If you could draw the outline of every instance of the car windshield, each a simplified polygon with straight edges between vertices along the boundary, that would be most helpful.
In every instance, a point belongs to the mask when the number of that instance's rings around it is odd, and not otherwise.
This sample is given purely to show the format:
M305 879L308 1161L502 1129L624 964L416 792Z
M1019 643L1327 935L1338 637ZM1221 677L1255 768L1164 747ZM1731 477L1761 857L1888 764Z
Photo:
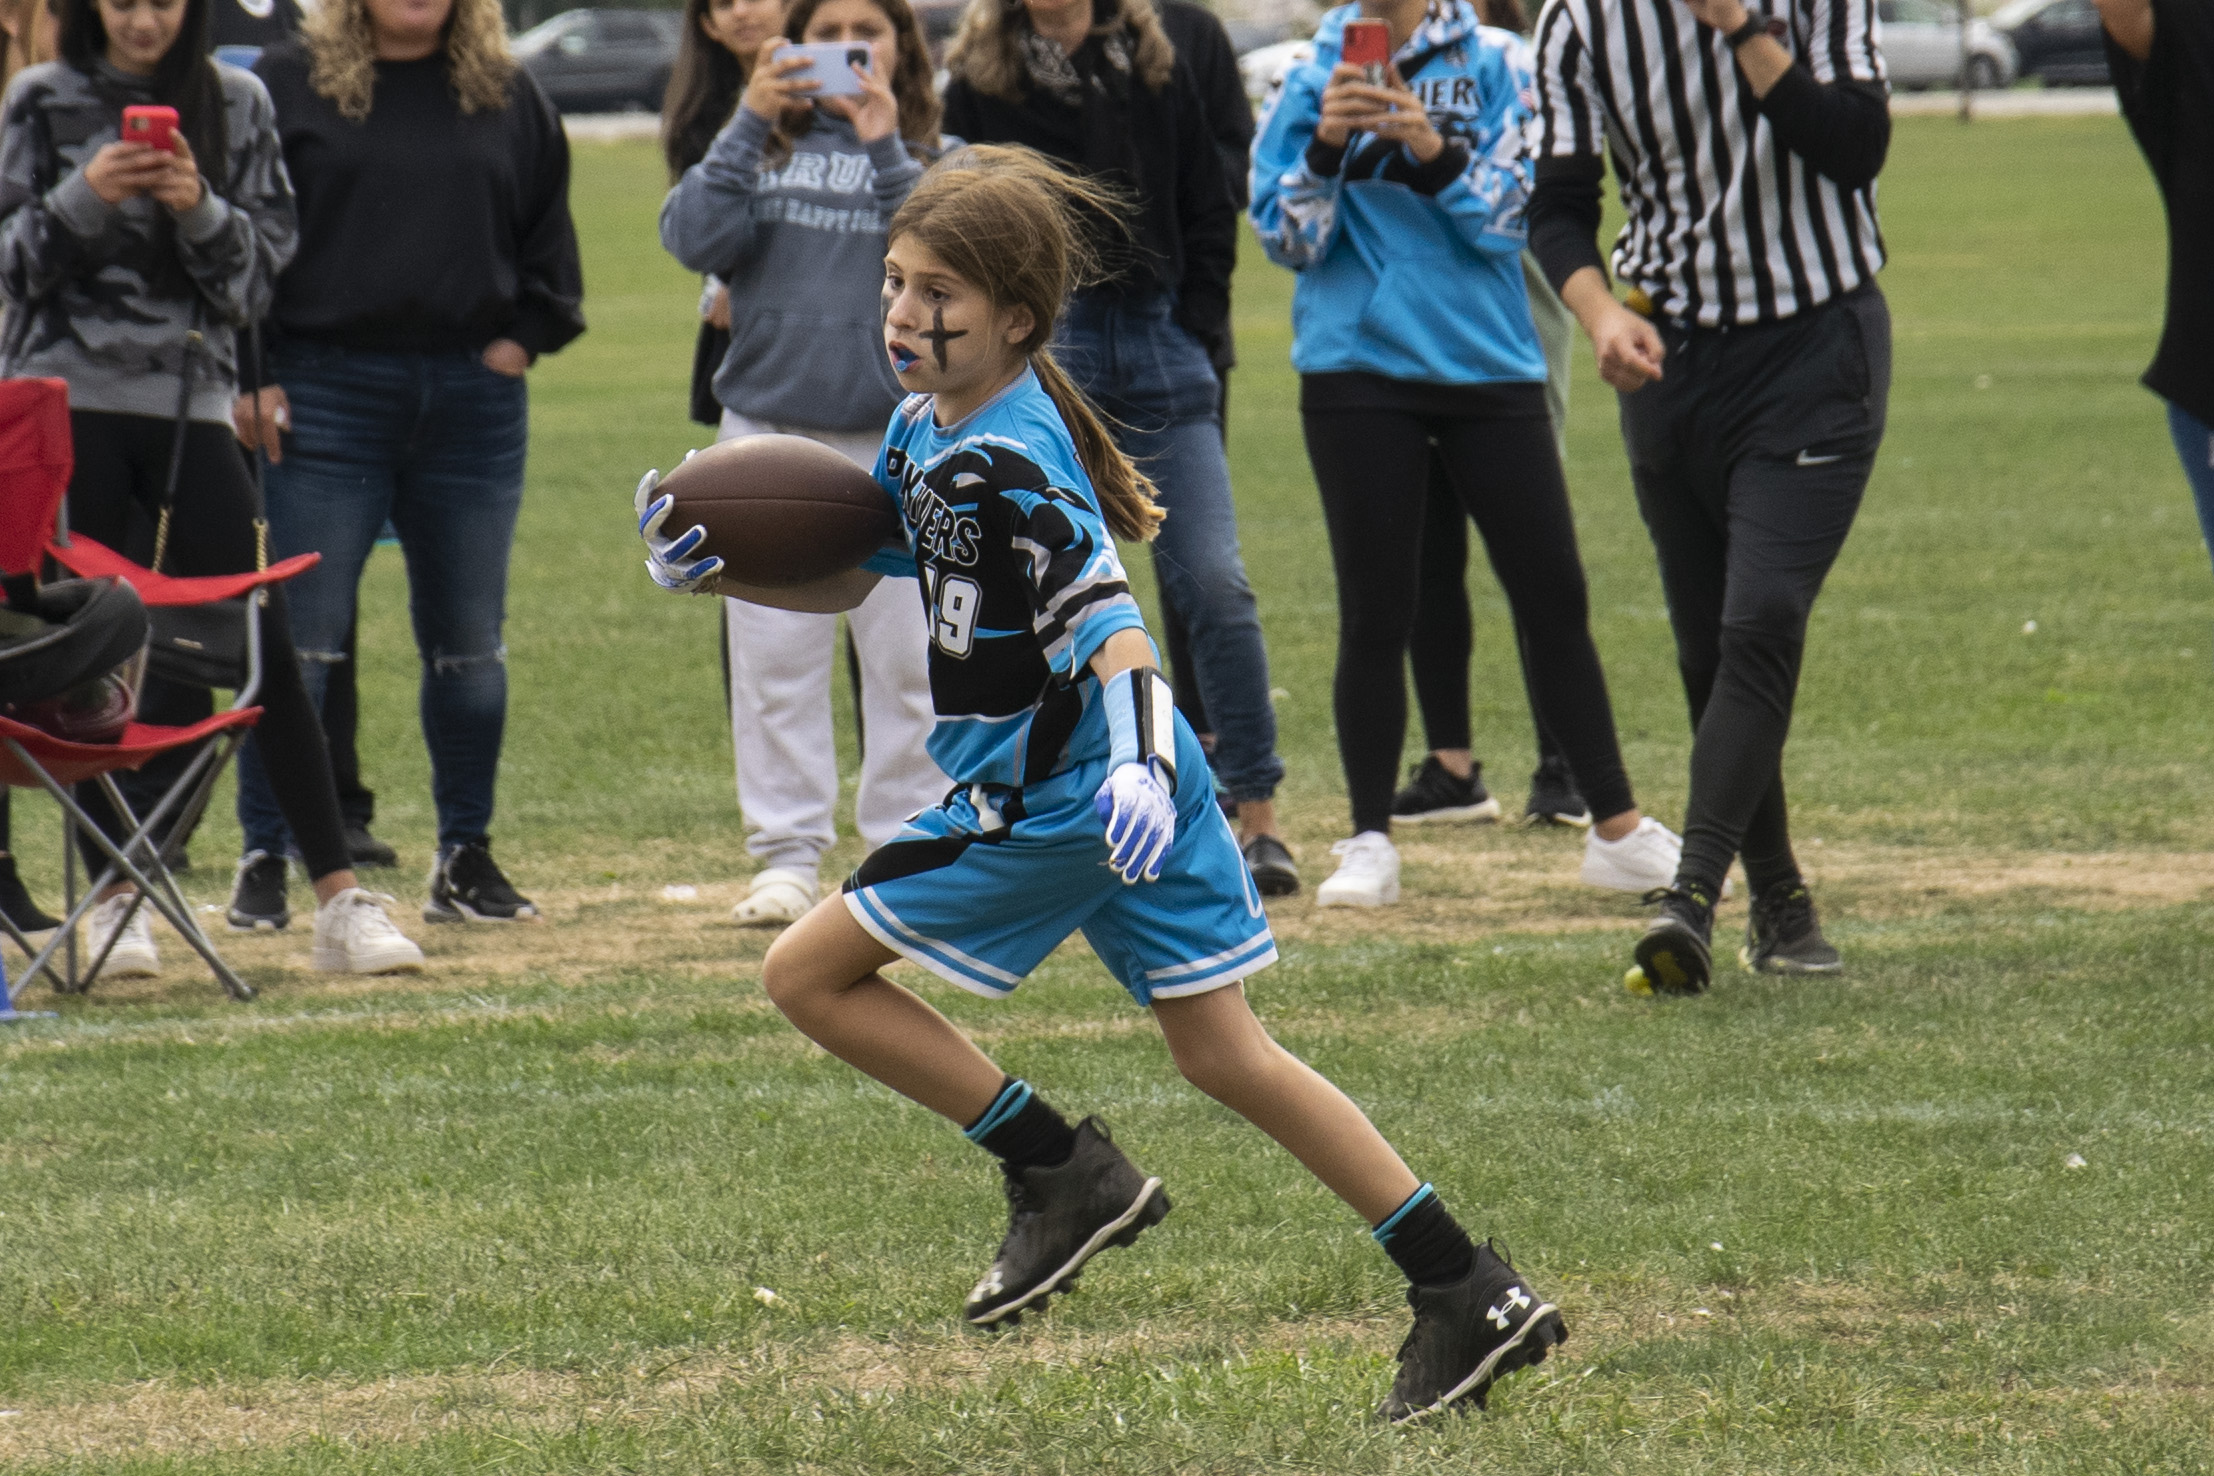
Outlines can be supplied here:
M582 11L571 11L552 17L518 36L511 45L512 52L519 57L535 56L551 48L565 35L588 23Z

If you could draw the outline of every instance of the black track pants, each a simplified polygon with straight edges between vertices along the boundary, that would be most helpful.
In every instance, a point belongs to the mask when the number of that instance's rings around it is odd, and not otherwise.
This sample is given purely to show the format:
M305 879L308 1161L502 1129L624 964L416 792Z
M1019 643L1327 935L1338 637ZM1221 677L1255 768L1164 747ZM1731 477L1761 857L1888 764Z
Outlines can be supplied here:
M258 726L272 786L312 879L350 866L322 730L307 700L290 634L282 586L275 586L260 618L264 680L257 702L264 710ZM76 462L68 496L69 527L143 562L152 557L153 532L169 465L175 423L167 418L77 410L71 414ZM235 439L227 426L193 421L187 429L182 469L163 572L183 576L241 573L256 568L253 486ZM207 712L206 694L149 681L140 714L148 722L176 723ZM80 803L112 838L124 837L122 823L94 786L86 784L78 792ZM149 808L163 786L125 773L117 782L135 809Z
M1473 622L1466 584L1469 519L1440 461L1433 455L1426 499L1416 623L1409 640L1408 666L1428 746L1433 750L1472 749L1469 676L1473 649ZM1536 716L1540 708L1529 679L1527 656L1519 630L1515 631L1518 658L1534 726L1539 762L1560 761L1560 751Z
M1810 609L1854 522L1881 439L1890 378L1890 327L1885 299L1872 286L1790 319L1757 327L1710 330L1664 327L1666 377L1620 399L1622 426L1641 512L1655 546L1695 733L1680 879L1716 894L1734 856L1742 855L1754 893L1796 874L1780 761L1789 731Z
M1604 676L1588 628L1587 591L1556 447L1547 419L1482 419L1383 409L1303 410L1303 426L1332 544L1341 619L1333 704L1355 831L1388 831L1390 802L1405 736L1406 705L1404 665L1417 614L1425 502L1433 445L1459 501L1473 519L1525 640L1530 682L1542 724L1557 738L1596 817L1617 814L1635 805L1620 757Z

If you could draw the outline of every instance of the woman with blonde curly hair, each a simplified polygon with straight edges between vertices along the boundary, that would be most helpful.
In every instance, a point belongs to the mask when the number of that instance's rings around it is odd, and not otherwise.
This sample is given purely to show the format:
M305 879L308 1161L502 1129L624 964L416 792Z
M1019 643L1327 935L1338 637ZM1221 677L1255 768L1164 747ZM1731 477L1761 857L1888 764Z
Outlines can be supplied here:
M271 557L318 551L323 561L290 585L296 637L311 696L320 704L331 667L344 660L361 571L387 519L402 542L421 664L421 719L431 765L438 834L426 921L517 921L538 915L492 860L489 835L506 708L503 592L525 469L528 367L582 332L580 259L567 202L569 155L556 112L508 51L499 0L323 0L297 39L269 47L255 66L274 100L285 162L299 199L300 250L279 281L268 329L266 387L238 402L239 437L267 454ZM241 762L239 809L246 845L228 914L235 928L283 926L288 838L252 744Z

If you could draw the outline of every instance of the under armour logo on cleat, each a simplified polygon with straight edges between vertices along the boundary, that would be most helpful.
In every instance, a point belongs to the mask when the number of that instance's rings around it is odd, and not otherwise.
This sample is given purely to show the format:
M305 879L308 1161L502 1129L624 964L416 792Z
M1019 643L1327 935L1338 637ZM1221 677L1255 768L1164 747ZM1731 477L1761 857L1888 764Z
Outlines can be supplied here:
M1499 1331L1507 1331L1511 1321L1510 1313L1532 1306L1532 1299L1518 1286L1513 1286L1504 1299L1504 1307L1495 1305L1487 1309L1487 1315Z

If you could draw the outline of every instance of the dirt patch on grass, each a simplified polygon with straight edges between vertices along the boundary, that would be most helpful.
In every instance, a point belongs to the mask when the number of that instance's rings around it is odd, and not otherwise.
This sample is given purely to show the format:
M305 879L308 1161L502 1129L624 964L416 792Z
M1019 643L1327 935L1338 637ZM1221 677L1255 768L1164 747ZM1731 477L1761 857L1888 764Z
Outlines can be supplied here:
M694 895L666 900L655 885L607 884L539 890L543 922L510 926L432 927L418 921L419 895L404 894L393 910L428 955L424 974L371 979L309 974L306 917L284 934L229 935L208 911L219 949L272 1001L324 1005L412 994L481 990L520 983L568 985L629 976L734 985L733 1000L748 999L774 932L731 924L728 910L743 892L743 880L687 882ZM1372 941L1449 945L1497 934L1635 933L1648 915L1636 898L1586 887L1580 880L1581 833L1486 826L1421 829L1401 836L1405 900L1385 910L1317 909L1311 893L1330 859L1319 841L1304 845L1307 889L1270 909L1281 942L1332 947ZM2056 909L2102 912L2214 902L2214 852L2121 851L2073 853L1948 850L1809 842L1800 855L1827 915L1842 921L1896 920L1964 911ZM157 925L167 969L158 979L102 981L86 1003L99 1013L131 1005L199 1005L220 1002L212 980L180 940ZM1741 893L1724 905L1722 927L1735 929L1746 903Z

